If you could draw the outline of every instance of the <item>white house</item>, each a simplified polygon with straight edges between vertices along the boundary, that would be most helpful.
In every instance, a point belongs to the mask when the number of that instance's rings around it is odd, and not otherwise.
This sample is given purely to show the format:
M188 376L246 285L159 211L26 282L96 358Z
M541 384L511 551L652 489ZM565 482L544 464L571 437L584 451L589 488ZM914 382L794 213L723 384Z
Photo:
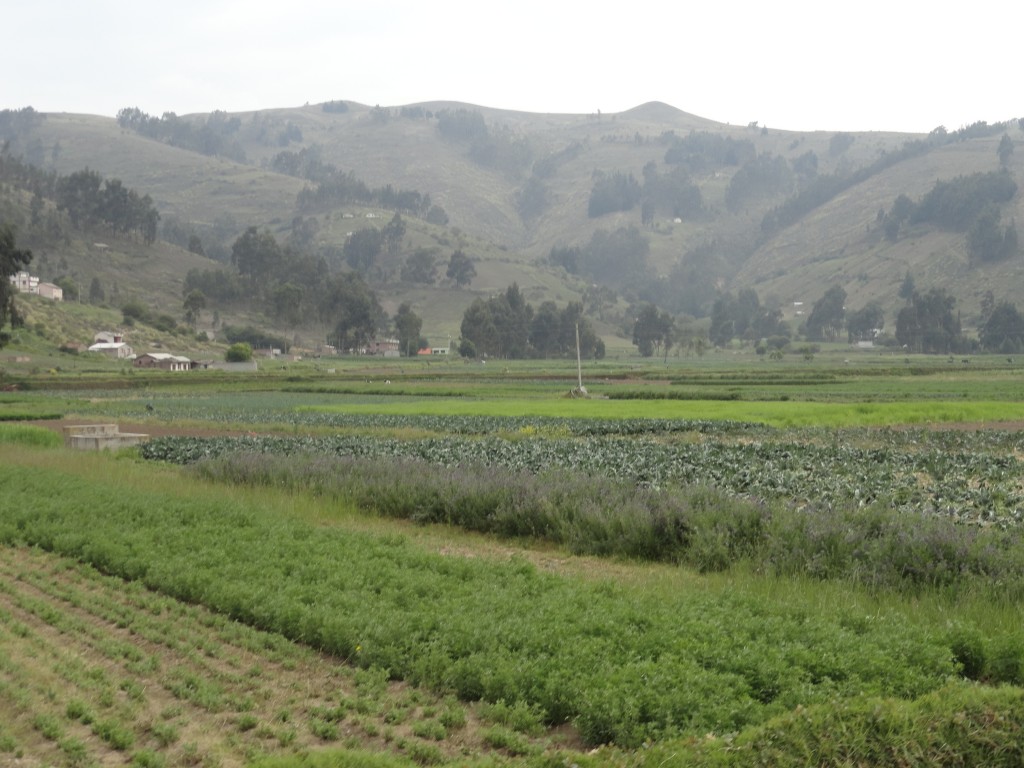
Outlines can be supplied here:
M134 351L127 343L121 342L98 342L88 347L88 351L102 353L116 359L126 359L134 356Z

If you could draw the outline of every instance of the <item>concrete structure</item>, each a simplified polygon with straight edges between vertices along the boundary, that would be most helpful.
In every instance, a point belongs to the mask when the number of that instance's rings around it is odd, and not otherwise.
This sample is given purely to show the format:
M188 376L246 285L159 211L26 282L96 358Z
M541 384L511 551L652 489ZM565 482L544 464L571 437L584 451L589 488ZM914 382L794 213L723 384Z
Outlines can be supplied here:
M63 290L58 286L52 283L46 282L42 282L38 276L35 276L26 271L21 271L9 277L10 283L15 287L18 292L35 294L56 301L63 301Z
M82 450L113 450L140 444L148 440L150 435L138 433L120 433L117 424L101 424L97 425L79 425L65 426L63 429L65 446Z
M88 347L88 352L97 352L105 354L116 359L126 359L131 358L134 354L134 350L127 344L123 342L112 343L110 342L98 342Z
M247 362L230 362L218 361L210 362L208 366L209 370L218 370L230 372L254 372L258 370L257 361L254 359Z
M55 301L63 301L63 289L55 284L47 282L39 282L37 293L42 297Z
M188 358L167 353L155 353L151 352L136 357L133 362L134 367L139 368L158 369L172 371L186 371L191 370L191 362Z

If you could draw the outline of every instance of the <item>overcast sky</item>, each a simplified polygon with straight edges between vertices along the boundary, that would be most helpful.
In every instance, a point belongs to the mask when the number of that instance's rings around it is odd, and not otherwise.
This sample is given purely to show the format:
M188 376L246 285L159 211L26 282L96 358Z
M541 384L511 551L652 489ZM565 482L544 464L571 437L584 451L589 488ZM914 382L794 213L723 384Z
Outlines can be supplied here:
M32 107L42 112L74 112L114 116L121 107L138 107L152 115L279 108L338 99L388 107L444 99L529 112L614 113L654 100L712 120L796 130L883 130L926 132L942 124L951 130L979 120L993 122L1024 116L1024 94L1018 86L1023 5L985 0L968 3L863 0L800 2L793 0L624 1L586 0L364 1L332 0L175 0L165 3L119 0L5 0L0 13L5 34L0 49L0 108Z

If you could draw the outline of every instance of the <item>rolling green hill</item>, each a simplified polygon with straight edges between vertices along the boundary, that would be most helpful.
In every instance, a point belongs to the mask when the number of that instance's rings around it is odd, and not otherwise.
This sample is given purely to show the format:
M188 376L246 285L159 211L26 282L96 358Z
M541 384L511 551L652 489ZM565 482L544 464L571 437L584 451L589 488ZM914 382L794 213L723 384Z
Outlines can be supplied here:
M138 296L158 307L180 311L182 283L188 270L224 268L233 242L250 225L269 230L280 242L325 258L337 270L346 240L362 227L384 227L395 212L375 200L347 200L299 206L301 190L315 188L319 180L280 172L286 160L310 159L375 189L417 192L443 213L402 212L407 229L399 247L379 258L369 279L388 315L408 301L424 319L423 333L431 338L458 337L463 310L476 298L492 296L516 280L529 303L579 301L599 281L615 289L616 301L593 318L606 338L624 333L631 303L651 298L675 313L707 314L715 289L753 288L798 326L795 302L813 303L834 283L844 287L851 309L877 300L891 330L901 301L896 292L908 271L919 289L944 288L957 297L966 327L976 319L984 292L1010 301L1024 286L1024 261L1019 253L986 264L971 263L964 231L921 222L904 224L895 238L885 236L884 217L901 193L918 202L939 181L1006 168L1014 179L1024 179L1024 151L998 157L1002 136L1019 143L1024 131L1017 122L929 134L793 132L773 127L721 125L656 102L612 115L529 114L441 102L386 108L340 102L253 113L146 117L161 136L111 118L60 113L37 116L30 126L6 126L7 153L62 176L87 167L151 197L161 217L160 236L179 243L146 245L93 232L73 232L56 242L35 236L28 220L29 192L6 189L0 213L13 220L46 279L69 273L84 289L95 276L123 297ZM650 276L615 271L615 253L602 273L549 263L552 248L589 247L595 235L632 227L649 246ZM433 249L439 275L432 285L401 279L407 256L422 248ZM458 248L474 259L477 274L469 286L458 287L444 276L448 256ZM1024 219L1024 196L1018 194L998 209L1003 226ZM217 262L187 252L179 233L194 232ZM215 308L227 320L259 307L227 304ZM593 211L599 188L610 192L613 210ZM799 210L768 227L763 224L773 210ZM295 220L309 224L305 241L294 240ZM618 207L619 193L633 196Z

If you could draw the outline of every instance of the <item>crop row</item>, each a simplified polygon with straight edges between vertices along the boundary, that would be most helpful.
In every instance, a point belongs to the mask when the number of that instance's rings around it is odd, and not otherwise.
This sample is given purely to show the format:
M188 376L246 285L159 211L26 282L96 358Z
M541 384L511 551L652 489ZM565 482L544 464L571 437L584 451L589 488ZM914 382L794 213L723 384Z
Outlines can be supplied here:
M144 458L183 464L236 452L290 455L301 453L381 459L418 459L447 469L474 464L535 473L555 469L617 479L651 488L704 485L729 493L763 499L781 499L795 504L821 506L880 503L898 510L947 516L960 521L1011 526L1024 519L1024 467L1015 456L938 450L899 451L887 448L863 448L839 443L773 442L724 443L715 441L670 443L633 438L547 439L510 440L493 437L402 440L353 435L318 437L279 437L257 436L233 438L163 437L147 443L142 450Z
M185 494L122 483L115 501L105 480L42 469L27 473L0 466L0 541L42 547L92 564L104 571L354 661L471 700L522 702L538 711L549 724L572 721L589 744L612 742L628 746L672 734L727 733L795 708L859 694L914 697L937 688L960 671L951 634L840 606L826 613L767 605L758 596L716 595L694 590L649 592L624 585L573 580L541 572L521 559L505 563L430 554L401 539L303 523L257 503L230 500L225 493Z

